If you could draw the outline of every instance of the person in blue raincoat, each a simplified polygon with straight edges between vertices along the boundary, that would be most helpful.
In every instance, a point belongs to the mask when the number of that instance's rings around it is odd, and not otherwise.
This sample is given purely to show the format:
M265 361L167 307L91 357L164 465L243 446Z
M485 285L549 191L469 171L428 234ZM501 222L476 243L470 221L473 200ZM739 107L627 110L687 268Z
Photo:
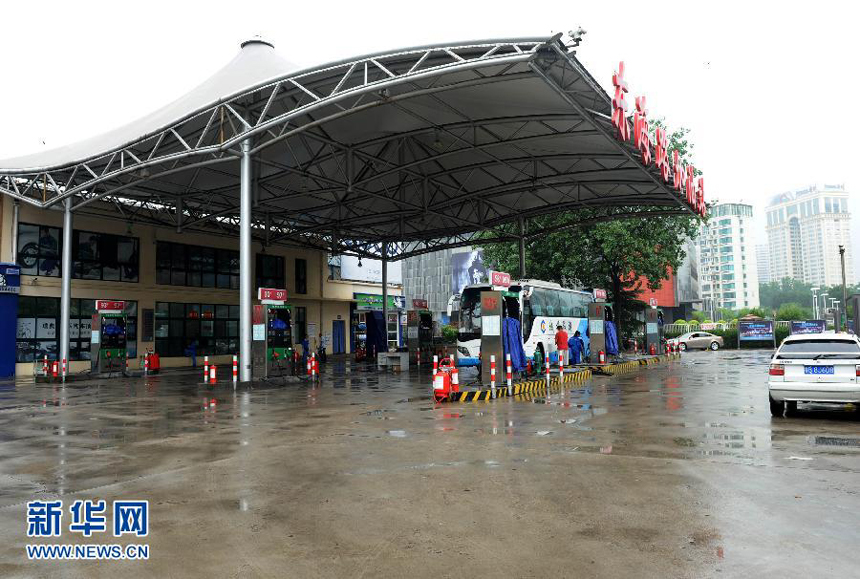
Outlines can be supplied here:
M568 340L569 352L569 357L572 364L577 364L581 363L581 358L585 348L584 342L579 331L576 331L572 337Z

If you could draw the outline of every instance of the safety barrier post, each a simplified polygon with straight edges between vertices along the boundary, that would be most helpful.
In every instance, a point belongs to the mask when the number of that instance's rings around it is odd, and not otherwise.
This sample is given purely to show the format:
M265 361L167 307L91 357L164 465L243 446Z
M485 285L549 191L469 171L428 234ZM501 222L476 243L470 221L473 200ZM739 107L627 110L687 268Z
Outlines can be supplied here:
M127 375L129 372L129 356L128 351L126 351L125 362L125 371Z
M236 384L238 379L238 356L234 354L232 361L232 375L233 383Z
M311 358L309 355L306 359L306 366L307 376L310 380L311 374Z
M148 375L150 362L150 357L149 352L146 352L144 358L144 376Z
M420 346L417 350L416 366L420 369L421 363L421 351Z
M204 357L204 383L206 382L209 377L209 364L208 355Z
M506 355L506 370L507 392L508 396L512 396L512 369L511 356L508 352Z
M217 366L213 364L209 368L209 380L211 384L215 384L217 379Z
M496 362L495 355L491 355L490 368L491 392L492 398L496 398Z
M316 380L316 362L315 353L311 352L311 376L312 380Z
M559 359L559 372L560 376L559 381L563 381L564 375L564 353L563 349L558 351Z
M438 355L434 355L433 357L432 376L435 377L438 371Z
M451 392L459 392L459 373L457 369L453 368L451 375L452 383Z
M55 359L52 363L52 377L56 380L59 376L59 362Z
M48 366L48 358L46 354L44 357L42 370L43 376L48 377L49 373Z
M62 382L64 383L66 379L67 368L66 363L66 358L62 358Z
M547 383L548 384L549 384L550 378L550 361L548 352L546 353L545 354L545 376Z

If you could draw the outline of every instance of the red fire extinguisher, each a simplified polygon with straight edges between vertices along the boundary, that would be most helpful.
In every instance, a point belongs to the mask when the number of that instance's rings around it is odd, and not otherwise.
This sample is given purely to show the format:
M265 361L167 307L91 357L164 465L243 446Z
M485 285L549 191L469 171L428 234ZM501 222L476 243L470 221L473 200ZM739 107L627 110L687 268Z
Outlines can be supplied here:
M651 343L649 351L651 355L656 355L656 348L655 344Z
M598 363L602 365L606 363L606 356L604 351L601 349L598 353Z
M452 392L459 392L459 381L455 375L457 371L451 358L445 357L440 361L438 369L433 378L433 391L435 400L439 402L443 401L449 398Z

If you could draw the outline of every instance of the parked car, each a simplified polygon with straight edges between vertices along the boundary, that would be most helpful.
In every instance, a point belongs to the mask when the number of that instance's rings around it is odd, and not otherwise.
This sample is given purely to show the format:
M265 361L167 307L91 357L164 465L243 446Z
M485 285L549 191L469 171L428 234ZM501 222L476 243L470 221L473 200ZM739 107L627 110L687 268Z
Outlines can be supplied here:
M674 339L681 351L685 351L689 349L709 349L715 351L721 348L724 344L722 337L707 332L700 331L696 332L689 332Z
M769 369L769 398L771 414L776 417L797 409L797 402L860 403L860 339L849 333L826 333L822 334L801 334L787 337L773 355Z

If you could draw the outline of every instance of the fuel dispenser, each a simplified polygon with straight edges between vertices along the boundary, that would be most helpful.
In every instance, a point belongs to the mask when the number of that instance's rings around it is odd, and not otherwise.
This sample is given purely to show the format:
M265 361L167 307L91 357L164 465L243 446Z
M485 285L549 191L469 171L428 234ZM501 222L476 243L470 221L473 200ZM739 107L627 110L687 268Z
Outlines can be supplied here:
M606 334L605 330L606 310L606 304L602 302L594 302L588 304L588 331L589 335L588 354L592 363L599 363L600 353L603 352L605 360L606 346Z
M652 307L645 311L645 353L652 353L652 346L654 354L663 354L662 330L663 330L660 310Z
M253 374L255 378L263 378L293 375L297 374L298 366L295 360L292 336L292 305L286 304L266 304L254 306L253 353Z
M426 365L432 358L433 343L432 342L433 334L432 315L430 311L425 309L407 310L407 344L409 352L410 364L417 363L418 351L420 347L422 360Z
M95 374L125 373L127 346L127 319L124 301L96 300L96 313L92 316L91 341L91 370Z

